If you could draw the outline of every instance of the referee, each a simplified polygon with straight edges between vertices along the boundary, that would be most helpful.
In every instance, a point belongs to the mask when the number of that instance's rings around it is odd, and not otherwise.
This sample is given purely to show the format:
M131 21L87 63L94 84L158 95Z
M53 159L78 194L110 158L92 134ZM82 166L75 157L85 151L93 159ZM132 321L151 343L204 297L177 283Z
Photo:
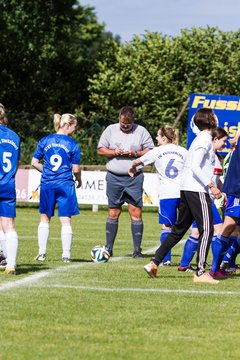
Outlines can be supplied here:
M97 150L98 155L106 157L107 161L107 171L106 180L107 184L106 191L108 199L108 217L106 223L106 246L113 257L113 248L118 229L118 220L122 209L122 205L126 202L128 205L128 209L131 219L131 228L133 240L133 258L139 258L143 257L141 250L142 236L143 232L142 209L142 200L144 176L140 170L135 177L130 177L128 171L133 160L141 156L155 146L149 133L144 127L134 123L135 112L133 108L129 106L124 106L119 113L119 123L113 124L107 127L102 134L99 141Z

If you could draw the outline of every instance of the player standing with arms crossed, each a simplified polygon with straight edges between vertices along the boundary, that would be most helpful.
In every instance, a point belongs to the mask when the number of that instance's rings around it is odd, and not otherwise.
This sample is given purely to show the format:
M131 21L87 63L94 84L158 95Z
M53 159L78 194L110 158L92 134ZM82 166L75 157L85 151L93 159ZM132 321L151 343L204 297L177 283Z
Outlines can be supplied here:
M4 270L4 275L16 275L16 262L18 247L18 237L15 226L14 219L16 216L16 201L15 178L20 159L20 139L18 135L7 127L8 121L6 115L4 106L0 103L0 219L2 232L1 233L1 244L7 262L5 272Z
M77 188L81 187L81 175L79 163L81 156L80 150L77 142L70 137L76 129L77 125L77 120L75 116L70 114L62 114L64 115L54 114L54 125L56 132L41 139L38 144L31 162L32 166L42 173L41 179L40 200L39 213L40 211L40 222L38 228L38 239L39 253L35 259L39 261L45 261L46 257L46 252L49 235L49 226L51 218L54 214L55 205L58 204L58 213L61 224L62 258L62 262L71 262L70 254L72 242L72 235L71 216L79 214L75 185L73 173L77 181ZM44 164L39 163L43 158Z

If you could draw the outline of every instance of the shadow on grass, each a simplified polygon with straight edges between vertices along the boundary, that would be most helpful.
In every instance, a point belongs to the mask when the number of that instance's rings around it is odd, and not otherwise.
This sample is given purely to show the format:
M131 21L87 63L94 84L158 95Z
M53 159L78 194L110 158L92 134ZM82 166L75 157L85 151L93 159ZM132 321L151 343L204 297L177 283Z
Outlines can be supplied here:
M44 270L48 270L51 268L45 264L21 264L17 266L17 275L26 274L32 272L30 273L38 272Z
M17 266L17 274L20 275L30 273L35 273L40 271L53 269L57 266L49 266L52 264L48 264L45 262L43 263L32 263L22 264L22 263ZM81 259L72 259L70 263L59 263L59 260L58 262L58 266L67 266L73 263L89 263L93 262L91 260Z

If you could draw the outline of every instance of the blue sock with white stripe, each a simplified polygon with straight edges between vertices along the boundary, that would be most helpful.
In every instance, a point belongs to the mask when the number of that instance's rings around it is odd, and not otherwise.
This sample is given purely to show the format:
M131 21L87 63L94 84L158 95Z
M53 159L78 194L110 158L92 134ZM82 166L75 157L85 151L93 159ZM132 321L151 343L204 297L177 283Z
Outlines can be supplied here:
M220 269L220 265L222 261L224 255L228 248L229 244L229 238L221 235L218 235L214 241L212 241L212 252L213 258L212 262L211 271L214 272L218 271Z
M240 247L238 243L238 238L236 237L231 236L232 241L233 240L231 245L227 251L224 255L223 260L224 262L229 264L230 267L234 267L236 265L235 263L236 257L240 250Z
M171 232L170 230L165 229L163 230L162 231L160 238L160 243L163 243L166 238ZM171 249L166 255L163 260L163 263L170 262L171 262Z
M190 262L191 262L197 250L198 244L198 238L196 238L190 235L188 239L187 239L185 243L183 252L182 257L180 262L180 266L185 267L186 267L190 266Z

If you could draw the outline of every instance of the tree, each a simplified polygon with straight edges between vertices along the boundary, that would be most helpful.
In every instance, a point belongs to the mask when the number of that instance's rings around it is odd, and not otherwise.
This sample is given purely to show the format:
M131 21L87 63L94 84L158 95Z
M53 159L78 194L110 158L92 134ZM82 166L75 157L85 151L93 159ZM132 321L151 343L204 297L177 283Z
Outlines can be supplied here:
M0 42L0 84L0 100L7 108L11 128L21 136L22 144L22 164L29 164L32 155L37 142L41 137L50 133L53 129L52 121L54 113L72 112L79 116L80 129L84 127L85 123L84 112L89 112L88 105L87 80L95 71L94 64L95 60L101 57L106 43L112 36L110 32L105 32L103 24L99 24L92 7L83 7L75 0L49 0L45 1L37 0L33 1L23 0L0 0L0 29L1 33ZM88 149L88 145L84 146Z
M93 61L98 56L98 52L106 38L112 35L104 32L104 25L98 24L93 8L80 6L76 0L51 0L45 1L37 0L33 1L23 0L0 0L0 10L1 16L0 29L1 33L0 42L1 53L0 57L1 79L0 99L11 110L20 112L24 111L32 113L64 111L73 112L75 108L83 110L87 105L87 95L86 91L87 79L94 70Z
M96 72L89 81L90 100L95 112L106 117L114 117L117 109L126 104L132 105L136 109L139 118L145 121L150 132L155 135L157 129L164 123L173 124L174 120L191 92L230 94L234 95L240 92L239 78L240 74L240 45L239 32L224 32L216 28L193 28L189 30L182 30L181 36L174 37L164 36L159 33L153 33L147 32L143 37L135 36L130 43L118 45L114 43L114 56L111 49L105 53L105 60L96 64ZM187 125L187 116L185 112L181 124L181 132L184 133Z

